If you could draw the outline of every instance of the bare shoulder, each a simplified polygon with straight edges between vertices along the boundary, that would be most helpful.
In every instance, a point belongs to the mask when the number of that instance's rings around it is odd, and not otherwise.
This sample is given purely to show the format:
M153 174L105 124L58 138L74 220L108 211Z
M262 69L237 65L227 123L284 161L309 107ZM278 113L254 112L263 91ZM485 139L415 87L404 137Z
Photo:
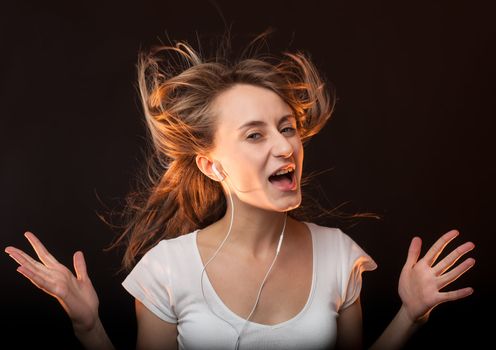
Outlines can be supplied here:
M138 328L136 349L177 349L177 337L178 333L177 328L177 324L164 321L153 313L144 305L140 301L136 300L135 305Z

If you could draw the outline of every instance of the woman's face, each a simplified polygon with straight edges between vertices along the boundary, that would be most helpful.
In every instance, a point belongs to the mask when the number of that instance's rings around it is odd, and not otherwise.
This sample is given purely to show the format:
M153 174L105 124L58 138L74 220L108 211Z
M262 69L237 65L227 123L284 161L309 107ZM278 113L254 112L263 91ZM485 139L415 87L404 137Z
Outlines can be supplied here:
M213 107L217 120L217 128L214 139L214 148L211 154L213 160L218 161L227 177L223 184L229 185L232 192L243 202L256 207L276 211L285 211L298 207L301 201L301 191L300 186L303 158L303 146L296 127L296 120L290 107L274 92L265 88L244 84L238 84L218 96L214 102Z

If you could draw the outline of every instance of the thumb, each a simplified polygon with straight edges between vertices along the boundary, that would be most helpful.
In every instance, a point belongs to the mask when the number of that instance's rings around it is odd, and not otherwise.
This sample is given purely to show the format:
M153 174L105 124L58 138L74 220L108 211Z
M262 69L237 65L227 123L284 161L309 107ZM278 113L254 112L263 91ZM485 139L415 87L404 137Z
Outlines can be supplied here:
M414 237L411 242L409 248L407 258L405 265L405 267L407 267L411 268L415 265L418 260L421 251L422 241L420 237Z
M76 273L77 279L80 280L87 280L88 278L87 270L85 261L83 253L81 251L78 251L74 254L73 258L73 262Z

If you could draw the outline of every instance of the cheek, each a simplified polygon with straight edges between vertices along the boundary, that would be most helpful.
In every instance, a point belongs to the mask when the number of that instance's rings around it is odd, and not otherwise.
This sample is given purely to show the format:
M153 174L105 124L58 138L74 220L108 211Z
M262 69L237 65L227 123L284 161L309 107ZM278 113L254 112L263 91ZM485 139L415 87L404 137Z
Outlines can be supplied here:
M293 146L295 151L294 150L296 157L295 155L296 160L300 163L303 161L304 155L304 149L300 139L298 139Z
M237 179L240 184L250 184L259 181L265 169L264 164L263 152L259 150L254 151L253 149L239 148L233 148L225 151L226 159L226 166L227 170L232 177Z
M265 165L266 164L261 152L251 152L250 154L246 154L241 158L237 159L238 168L240 169L239 174L240 178L247 182L252 183L260 180L260 179L265 173L267 171Z

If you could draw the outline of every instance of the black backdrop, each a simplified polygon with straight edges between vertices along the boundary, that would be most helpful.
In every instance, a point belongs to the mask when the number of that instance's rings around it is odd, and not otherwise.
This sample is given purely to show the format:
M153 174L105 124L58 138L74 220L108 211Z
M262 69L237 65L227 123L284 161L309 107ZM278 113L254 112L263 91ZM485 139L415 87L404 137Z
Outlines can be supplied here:
M224 21L232 27L235 45L239 47L270 26L276 30L269 44L273 50L298 49L310 52L318 67L336 87L339 99L333 119L307 146L305 162L306 171L332 169L316 178L328 200L322 204L331 207L347 202L342 209L350 213L370 211L383 215L382 220L364 220L341 227L377 261L380 269L364 275L363 302L365 343L371 344L401 305L395 288L411 237L419 234L427 247L441 234L455 227L462 232L456 243L471 239L478 247L470 254L478 260L476 266L452 287L473 286L476 292L468 299L438 306L427 323L409 343L409 347L471 348L490 338L493 249L494 185L494 94L496 27L490 1L329 1L199 2L163 1L53 3L30 1L3 4L0 13L1 62L0 163L2 246L14 245L32 252L21 233L33 230L61 262L72 266L72 252L80 248L85 252L89 271L100 298L102 320L118 349L134 348L135 332L133 300L120 285L124 275L118 273L120 252L103 252L115 234L95 214L119 203L131 187L141 162L145 136L135 85L135 66L138 50L171 38L188 40L195 45L197 34L208 47L208 38L223 33ZM79 348L67 317L54 299L39 291L15 271L16 264L5 254L1 261L2 342L10 342L20 348Z

